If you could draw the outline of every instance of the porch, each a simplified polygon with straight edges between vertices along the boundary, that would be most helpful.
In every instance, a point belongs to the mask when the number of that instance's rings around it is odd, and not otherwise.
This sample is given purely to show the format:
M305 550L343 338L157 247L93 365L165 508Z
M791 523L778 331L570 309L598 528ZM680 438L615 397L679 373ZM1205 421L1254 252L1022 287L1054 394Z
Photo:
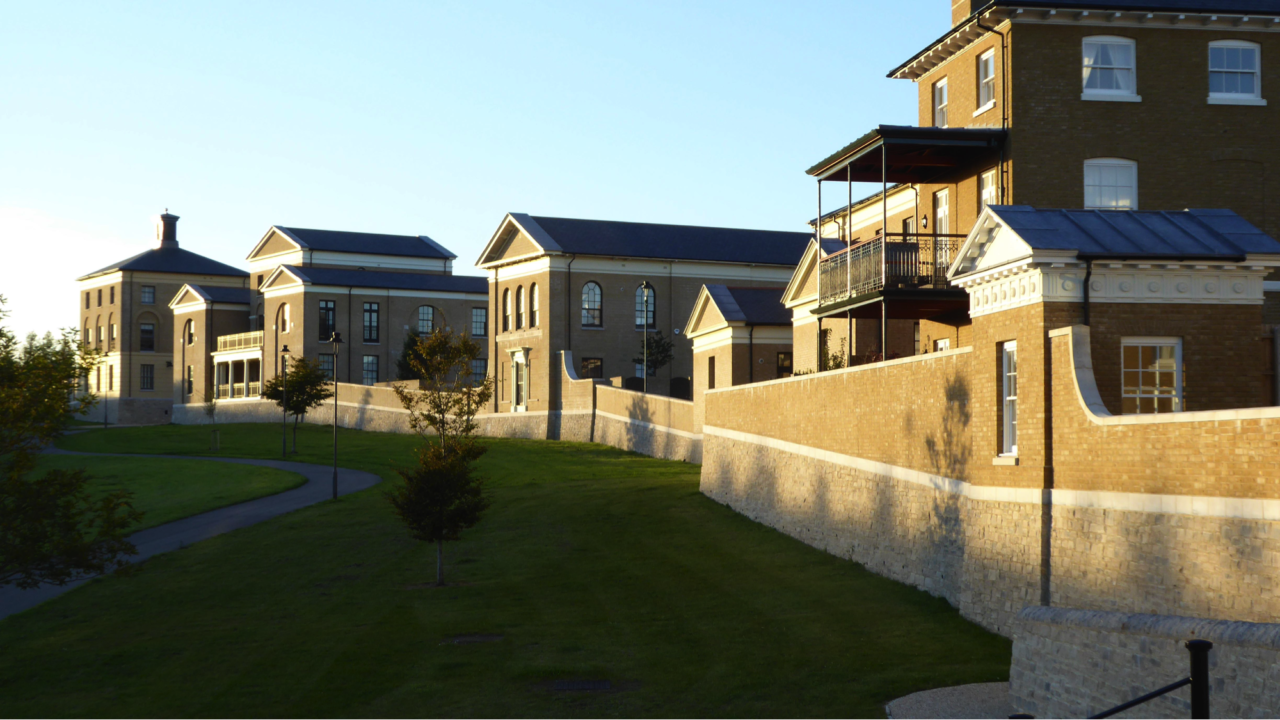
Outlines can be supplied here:
M230 399L255 398L261 396L261 360L257 358L215 360L215 397L220 400Z

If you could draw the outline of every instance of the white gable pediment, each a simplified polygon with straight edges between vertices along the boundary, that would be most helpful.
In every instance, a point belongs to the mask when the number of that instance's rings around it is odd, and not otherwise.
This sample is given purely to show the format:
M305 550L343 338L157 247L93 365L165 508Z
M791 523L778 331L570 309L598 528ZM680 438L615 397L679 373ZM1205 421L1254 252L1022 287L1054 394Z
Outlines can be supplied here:
M816 289L810 293L805 292L811 276L816 270L821 254L821 246L811 239L785 290L782 299L784 307L791 308L817 295Z
M949 280L998 268L1030 258L1033 253L1033 248L1014 231L1003 223L988 207L983 212L962 245L948 272Z

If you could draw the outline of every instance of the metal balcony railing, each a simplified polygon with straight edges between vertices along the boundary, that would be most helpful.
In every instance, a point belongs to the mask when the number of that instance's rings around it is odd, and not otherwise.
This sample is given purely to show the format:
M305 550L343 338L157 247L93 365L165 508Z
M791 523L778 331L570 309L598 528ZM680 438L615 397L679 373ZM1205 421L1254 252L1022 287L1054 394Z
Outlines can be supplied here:
M820 306L889 288L947 287L946 272L965 237L961 235L888 233L887 238L878 236L823 258L820 263L819 290Z
M263 346L264 331L253 331L250 332L219 336L217 340L218 352L254 348Z

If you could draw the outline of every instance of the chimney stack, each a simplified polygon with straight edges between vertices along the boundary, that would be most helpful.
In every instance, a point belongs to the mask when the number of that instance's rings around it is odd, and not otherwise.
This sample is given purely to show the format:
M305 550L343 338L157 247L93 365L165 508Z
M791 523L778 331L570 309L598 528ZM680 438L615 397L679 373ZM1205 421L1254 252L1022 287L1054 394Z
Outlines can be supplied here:
M160 248L178 247L178 243L176 233L176 224L180 217L170 214L167 209L162 215L158 216L156 226L157 238Z
M972 0L950 0L952 8L952 27L956 26L969 17L972 11Z

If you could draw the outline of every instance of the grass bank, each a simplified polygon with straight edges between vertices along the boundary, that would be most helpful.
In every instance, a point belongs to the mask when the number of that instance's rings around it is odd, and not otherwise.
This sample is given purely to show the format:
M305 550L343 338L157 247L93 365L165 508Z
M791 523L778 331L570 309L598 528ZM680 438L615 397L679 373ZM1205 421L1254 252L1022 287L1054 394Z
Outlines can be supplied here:
M964 620L946 602L863 570L748 520L698 493L698 466L649 459L596 445L495 439L481 465L491 480L494 504L483 523L447 549L448 588L432 588L434 551L408 538L377 487L152 559L135 577L104 579L0 624L0 705L12 716L880 716L886 701L924 688L1007 679L1010 643ZM169 427L81 434L63 441L71 449L95 449L107 441L119 451L206 452L207 429ZM343 464L390 474L395 463L408 463L412 438L353 432L342 434ZM223 426L223 448L227 454L278 453L262 426ZM323 426L301 431L302 459L323 462L330 449Z

